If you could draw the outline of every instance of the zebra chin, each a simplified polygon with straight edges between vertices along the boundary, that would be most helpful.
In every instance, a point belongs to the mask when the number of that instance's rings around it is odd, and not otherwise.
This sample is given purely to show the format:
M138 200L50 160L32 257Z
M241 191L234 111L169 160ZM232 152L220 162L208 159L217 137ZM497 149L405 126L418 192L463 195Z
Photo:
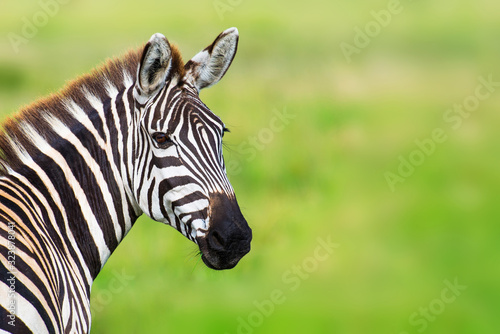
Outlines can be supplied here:
M234 197L230 199L221 194L210 195L211 209L210 221L208 229L205 234L196 238L196 241L202 254L202 259L206 266L212 269L219 270L230 269L236 266L243 256L247 254L250 250L250 245L252 237L252 231L242 214Z

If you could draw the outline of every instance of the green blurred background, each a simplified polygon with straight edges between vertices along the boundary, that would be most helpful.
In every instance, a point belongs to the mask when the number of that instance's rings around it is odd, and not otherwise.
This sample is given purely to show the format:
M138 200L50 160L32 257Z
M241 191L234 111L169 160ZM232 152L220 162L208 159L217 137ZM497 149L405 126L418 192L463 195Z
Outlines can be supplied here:
M123 1L69 0L44 16L42 4L56 1L2 1L0 6L0 108L3 118L37 98L58 90L68 81L113 57L145 43L154 32L161 32L180 47L186 61L212 41L222 30L236 25L240 32L240 48L230 71L218 85L201 93L202 100L232 129L226 140L225 160L243 212L254 231L252 250L232 271L217 272L207 269L196 256L196 246L171 228L142 217L109 260L92 289L92 333L499 333L500 223L500 151L498 141L500 86L481 87L480 77L500 82L500 3L491 0L353 1L326 0L292 1L237 0L197 1ZM11 42L13 32L21 37L27 21L40 24L35 34L16 46ZM467 101L471 113L447 122L448 110ZM434 129L443 129L446 140L429 144ZM387 179L389 171L392 182L399 169L406 175L391 187ZM479 101L472 98L477 88L490 96ZM327 241L336 244L329 254L319 247ZM358 49L346 58L347 44ZM427 154L422 152L416 142L426 143ZM281 124L276 113L289 115ZM412 158L414 167L401 166ZM371 36L360 36L366 28Z

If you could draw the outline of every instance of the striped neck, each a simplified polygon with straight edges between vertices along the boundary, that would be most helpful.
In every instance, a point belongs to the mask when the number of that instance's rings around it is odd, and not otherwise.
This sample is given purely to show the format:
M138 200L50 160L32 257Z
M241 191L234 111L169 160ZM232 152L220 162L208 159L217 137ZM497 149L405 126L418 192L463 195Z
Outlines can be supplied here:
M15 118L4 123L4 131L0 136L2 175L7 178L15 178L32 186L34 197L42 196L49 201L44 217L48 220L55 219L59 228L47 232L55 243L61 245L61 252L66 252L68 257L76 255L84 261L88 270L86 274L88 285L95 278L111 254L130 229L141 212L132 194L130 172L133 135L128 130L132 129L134 104L132 94L140 52L134 51L119 59L110 61L101 68L73 82L62 91L25 108Z

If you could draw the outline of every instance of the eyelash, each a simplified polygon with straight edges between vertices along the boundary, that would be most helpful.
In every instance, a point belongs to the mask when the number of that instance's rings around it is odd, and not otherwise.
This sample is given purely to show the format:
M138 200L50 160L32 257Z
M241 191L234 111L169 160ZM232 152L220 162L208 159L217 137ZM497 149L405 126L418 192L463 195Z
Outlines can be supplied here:
M165 133L161 132L157 132L152 135L152 136L155 141L158 145L163 146L168 144L173 143L173 142L169 136Z
M157 132L152 135L152 136L156 143L161 146L164 145L168 144L173 143L172 138L171 140L170 136L165 133L161 132ZM230 132L229 128L223 127L222 138L226 132Z

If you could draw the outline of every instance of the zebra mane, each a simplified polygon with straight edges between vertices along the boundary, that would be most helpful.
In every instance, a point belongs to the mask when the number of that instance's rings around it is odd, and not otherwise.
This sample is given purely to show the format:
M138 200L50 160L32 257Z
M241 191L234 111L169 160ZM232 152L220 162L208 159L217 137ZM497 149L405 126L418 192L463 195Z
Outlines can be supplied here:
M8 169L14 169L22 164L20 155L31 154L36 145L32 138L30 131L34 130L41 136L49 141L53 134L52 128L47 119L56 118L67 126L74 120L68 110L68 101L73 102L88 112L89 102L87 98L89 94L103 101L109 99L110 91L122 91L126 84L132 84L136 80L138 68L144 48L143 46L137 49L128 51L124 56L107 60L104 64L81 76L69 82L62 90L40 99L22 108L12 116L6 119L0 126L0 175L5 174ZM170 78L174 75L184 77L184 63L176 46L172 44L172 68Z

